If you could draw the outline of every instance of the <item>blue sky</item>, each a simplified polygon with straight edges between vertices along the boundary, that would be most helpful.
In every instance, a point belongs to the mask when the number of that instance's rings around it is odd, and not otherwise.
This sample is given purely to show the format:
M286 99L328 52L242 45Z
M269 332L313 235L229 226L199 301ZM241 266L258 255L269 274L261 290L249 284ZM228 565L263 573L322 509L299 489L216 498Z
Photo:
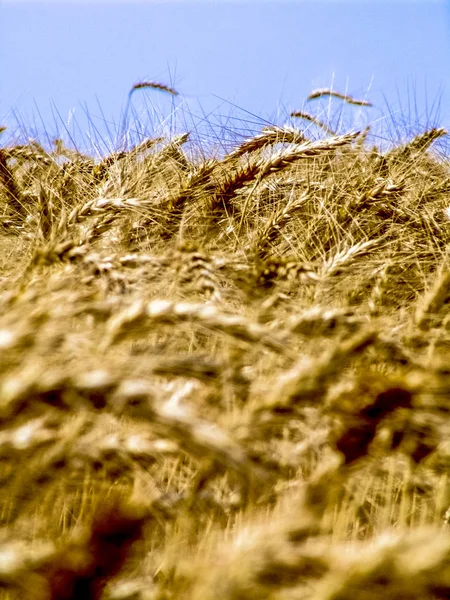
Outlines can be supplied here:
M292 110L307 110L340 128L360 127L367 122L377 123L381 135L417 133L421 128L439 123L450 127L450 4L443 0L362 0L192 1L47 0L0 0L0 123L9 126L3 137L59 137L102 153L116 144L129 90L134 83L145 79L173 85L181 94L175 98L157 91L138 91L130 102L130 136L135 139L161 132L195 130L204 142L219 146L236 136L257 132L267 122L305 124L288 118ZM371 100L374 108L345 107L338 100L317 100L304 104L308 93L316 87L329 87Z

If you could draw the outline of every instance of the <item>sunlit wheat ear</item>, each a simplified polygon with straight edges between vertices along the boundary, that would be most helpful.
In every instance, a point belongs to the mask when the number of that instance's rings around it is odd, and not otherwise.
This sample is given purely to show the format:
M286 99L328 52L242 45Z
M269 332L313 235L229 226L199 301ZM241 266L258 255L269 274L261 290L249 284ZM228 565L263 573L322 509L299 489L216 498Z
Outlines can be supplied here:
M345 271L356 258L360 258L367 255L367 253L380 246L382 239L376 239L359 242L341 251L336 251L334 255L330 257L324 262L322 272L323 278L340 274Z
M267 159L250 163L246 169L237 171L227 184L228 188L234 190L253 180L254 183L252 188L248 194L243 207L237 233L235 248L237 248L252 195L257 186L264 177L286 168L301 159L315 157L322 154L350 144L359 137L360 132L356 132L314 141L308 140L291 148L275 153Z
M434 128L430 130L416 136L408 145L409 149L415 152L423 152L427 150L436 140L448 134L448 131L444 128Z
M409 142L390 151L386 155L385 157L393 159L397 162L401 163L401 161L412 157L416 157L425 153L436 140L448 134L447 130L443 128L433 128L416 136Z
M47 166L54 164L54 161L50 155L41 147L37 144L30 144L26 146L16 146L7 150L3 150L8 158L17 159L25 161L30 160L40 163Z
M168 204L166 213L160 220L163 224L166 231L166 236L171 237L178 228L180 217L186 205L202 196L205 188L208 184L212 173L217 164L216 159L209 159L204 162L187 175L181 186L172 197L168 198ZM172 156L174 151L179 151L179 143L174 146L171 142L167 148Z
M178 96L178 92L173 88L166 85L158 82L146 81L140 81L133 85L129 92L127 101L123 116L121 138L121 140L125 150L127 149L128 139L127 141L128 118L128 113L130 108L132 96L135 91L140 90L152 89L155 90L165 92L173 96Z
M362 132L359 138L355 144L355 148L359 150L363 148L365 142L370 131L370 126L366 126L364 130Z
M331 135L336 135L336 132L330 128L322 121L313 115L309 113L302 111L295 111L290 114L291 117L300 118L308 121L312 123L325 131Z
M246 140L235 149L227 155L226 159L236 158L246 153L252 152L273 144L284 143L298 144L304 142L306 139L303 133L295 128L271 126L263 128L261 133L252 138Z
M180 251L180 260L179 275L180 283L192 286L204 294L207 299L217 302L221 302L220 286L212 261L208 256L199 252L191 251Z
M271 247L280 235L283 228L291 219L294 214L308 201L310 193L306 192L298 198L293 197L288 201L286 205L282 207L271 215L265 224L262 230L259 231L255 240L252 246L258 255L263 259L269 254Z
M185 155L182 150L182 146L186 143L190 135L190 131L173 137L167 145L161 149L161 151L155 155L156 164L161 165L167 164L171 161L175 161L184 172L189 171L189 163Z
M148 138L137 144L129 151L128 156L130 158L134 158L140 154L145 152L151 149L159 143L163 142L165 138L159 137L157 138Z
M338 98L349 104L360 106L364 106L369 107L374 106L370 102L366 100L356 99L349 95L343 94L333 90L326 88L318 89L313 91L309 94L308 99L309 100L317 99L325 96L329 96Z
M178 93L175 89L163 84L155 82L147 81L143 81L137 83L133 85L131 90L132 92L136 90L145 89L153 89L157 90L164 91L173 95L177 97Z
M4 132L5 130L6 132L7 127L5 126L0 126L0 134Z

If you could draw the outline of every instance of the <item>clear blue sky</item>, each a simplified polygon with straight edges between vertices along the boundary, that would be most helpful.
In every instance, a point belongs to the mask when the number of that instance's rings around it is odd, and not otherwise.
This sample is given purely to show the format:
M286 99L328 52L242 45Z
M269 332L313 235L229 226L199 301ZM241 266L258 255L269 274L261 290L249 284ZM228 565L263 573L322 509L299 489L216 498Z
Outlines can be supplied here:
M165 131L196 129L203 138L222 143L230 129L243 133L257 132L266 120L280 124L289 122L290 111L306 109L326 120L328 114L336 123L343 105L338 101L318 100L304 104L309 91L318 87L329 87L371 100L376 106L371 109L344 108L342 128L375 120L392 129L392 120L380 118L391 110L402 133L419 131L419 127L437 123L450 126L450 4L444 0L372 0L212 1L162 1L58 0L0 0L0 124L8 125L8 134L42 135L44 129L50 138L59 136L67 140L70 134L79 146L111 142L119 128L130 87L139 80L151 80L172 85L181 93L175 100L161 92L139 91L132 96L129 124L137 136L154 133L157 122L163 120Z

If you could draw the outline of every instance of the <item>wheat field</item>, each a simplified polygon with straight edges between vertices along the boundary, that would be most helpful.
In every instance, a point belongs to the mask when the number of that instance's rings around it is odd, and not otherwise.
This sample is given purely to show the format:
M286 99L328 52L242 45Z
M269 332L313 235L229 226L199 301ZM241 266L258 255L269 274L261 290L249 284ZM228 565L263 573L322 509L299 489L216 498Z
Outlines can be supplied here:
M376 145L368 130L337 133L314 117L298 111L295 126L267 126L254 136L242 139L221 157L186 149L190 134L149 138L99 159L66 146L60 139L49 149L37 141L0 144L0 598L32 600L94 599L115 600L418 600L450 598L450 370L447 359L450 346L450 161L444 128L429 128L401 144ZM365 102L334 94L350 104L365 106ZM311 98L328 94L318 89Z

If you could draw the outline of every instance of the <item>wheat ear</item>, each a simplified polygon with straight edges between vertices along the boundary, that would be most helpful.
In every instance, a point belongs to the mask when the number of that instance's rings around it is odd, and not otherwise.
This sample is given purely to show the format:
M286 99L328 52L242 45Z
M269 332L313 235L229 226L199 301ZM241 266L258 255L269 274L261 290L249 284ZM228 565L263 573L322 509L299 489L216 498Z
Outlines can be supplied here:
M312 91L309 95L308 100L318 99L325 96L329 96L338 98L349 104L360 106L364 106L369 107L374 106L370 102L366 100L356 99L349 95L340 93L336 91L327 88L323 88Z
M312 123L322 129L326 132L331 135L336 135L336 132L330 128L322 121L313 115L309 113L302 111L295 111L290 114L291 117L304 119Z
M242 211L236 239L235 250L236 250L242 230L243 225L253 191L262 179L268 175L278 171L301 159L314 157L328 151L332 151L339 147L347 145L353 142L360 135L360 131L315 141L305 141L304 143L284 151L278 152L268 159L249 166L246 179L241 175L238 182L240 187L247 181L256 177L255 183L247 197Z
M173 88L161 83L149 81L142 81L137 83L132 86L131 91L143 89L153 89L167 92L177 97L178 92Z
M298 144L305 142L305 137L302 132L295 128L270 126L272 127L264 127L260 134L259 134L254 137L244 141L241 145L227 155L226 159L236 158L246 153L250 153L265 147L265 146L280 143Z

